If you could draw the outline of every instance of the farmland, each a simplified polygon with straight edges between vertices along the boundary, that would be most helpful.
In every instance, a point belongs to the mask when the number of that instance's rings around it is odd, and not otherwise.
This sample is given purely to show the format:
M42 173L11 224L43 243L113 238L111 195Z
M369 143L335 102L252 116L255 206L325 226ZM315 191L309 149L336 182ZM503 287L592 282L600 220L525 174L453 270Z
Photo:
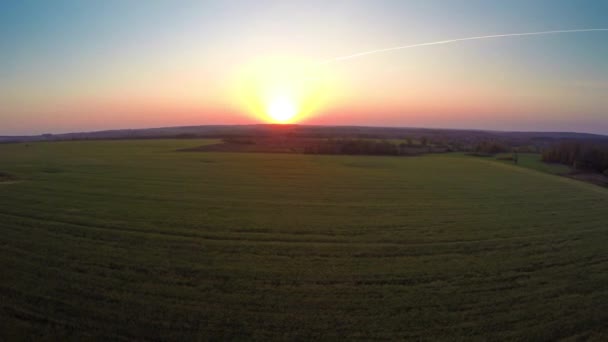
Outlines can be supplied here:
M401 157L199 152L175 152L203 145L203 140L140 140L118 141L48 142L0 145L0 171L12 180L0 184L0 338L153 340L214 339L413 339L432 340L511 339L552 340L562 338L606 340L608 331L608 189L499 161L453 154Z

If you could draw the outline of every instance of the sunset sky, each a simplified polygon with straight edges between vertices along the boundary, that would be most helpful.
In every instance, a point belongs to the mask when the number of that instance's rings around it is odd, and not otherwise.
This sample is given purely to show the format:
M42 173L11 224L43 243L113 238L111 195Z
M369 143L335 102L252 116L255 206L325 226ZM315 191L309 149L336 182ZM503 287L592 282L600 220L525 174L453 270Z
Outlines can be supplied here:
M608 27L608 1L560 0L532 1L528 0L380 1L226 1L136 1L114 0L92 1L1 1L0 6L0 135L33 134L110 129L215 124L242 124L274 122L313 124L463 128L510 130L576 131L608 134L608 31L603 31L486 39L392 51L342 60L333 59L375 49L484 35Z

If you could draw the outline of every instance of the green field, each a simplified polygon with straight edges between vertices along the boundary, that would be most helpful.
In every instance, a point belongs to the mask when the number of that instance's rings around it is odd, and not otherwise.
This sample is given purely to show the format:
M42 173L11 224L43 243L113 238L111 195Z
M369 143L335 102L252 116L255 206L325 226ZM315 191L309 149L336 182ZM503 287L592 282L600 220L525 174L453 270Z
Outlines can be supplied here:
M0 340L21 338L42 339L245 340L342 339L503 340L608 339L608 189L484 158L447 155L412 157L370 157L178 152L174 150L203 144L200 140L150 140L144 141L73 142L0 145L0 170L19 179L0 183Z
M561 164L553 163L546 163L542 162L541 154L527 153L520 153L518 156L518 166L524 167L542 172L554 174L559 175L565 175L571 172L572 170L569 166ZM500 158L507 158L513 155L510 153L503 153L505 154L500 154L495 157L497 160L507 164L513 164L513 162L508 160L500 160Z

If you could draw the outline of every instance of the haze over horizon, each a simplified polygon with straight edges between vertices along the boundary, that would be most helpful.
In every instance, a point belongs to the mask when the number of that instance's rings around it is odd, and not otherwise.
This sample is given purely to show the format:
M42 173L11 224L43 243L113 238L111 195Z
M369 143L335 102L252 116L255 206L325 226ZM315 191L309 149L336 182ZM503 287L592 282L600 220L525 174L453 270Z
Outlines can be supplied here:
M488 35L608 27L608 1L463 1L309 1L158 1L142 2L65 0L49 2L32 1L6 2L0 5L0 135L55 133L115 129L223 124L290 123L321 125L391 126L519 131L563 131L608 134L608 31L584 32L477 40L379 53L323 64L326 60L393 47Z

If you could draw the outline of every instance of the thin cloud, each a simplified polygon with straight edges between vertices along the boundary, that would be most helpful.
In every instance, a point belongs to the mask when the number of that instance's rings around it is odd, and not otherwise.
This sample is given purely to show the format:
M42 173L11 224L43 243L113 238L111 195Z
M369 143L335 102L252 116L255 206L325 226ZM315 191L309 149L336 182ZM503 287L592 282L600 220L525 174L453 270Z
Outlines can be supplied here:
M527 36L546 35L554 34L577 33L587 32L608 31L608 28L587 28L585 29L558 30L531 32L488 35L460 38L445 40L407 45L385 48L366 51L333 58L319 63L318 65L325 65L366 56L376 54L401 50L420 47L437 45L450 44L465 41L489 39L511 37Z

